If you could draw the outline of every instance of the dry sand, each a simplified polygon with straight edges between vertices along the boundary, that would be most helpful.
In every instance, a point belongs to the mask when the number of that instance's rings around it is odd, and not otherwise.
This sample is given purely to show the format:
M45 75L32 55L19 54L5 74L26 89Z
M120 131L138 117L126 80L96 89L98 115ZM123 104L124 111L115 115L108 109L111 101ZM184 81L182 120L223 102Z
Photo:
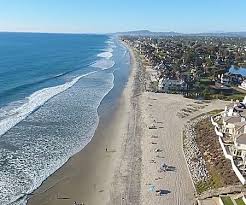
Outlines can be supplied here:
M109 122L100 122L97 130L91 142L80 152L71 158L65 165L46 180L40 188L35 191L28 204L31 205L71 205L75 202L93 205L124 205L129 204L136 205L140 204L147 205L154 205L158 204L169 205L189 205L193 203L194 199L194 188L186 164L182 149L182 129L187 120L203 112L219 108L223 108L224 104L219 101L215 101L206 105L196 104L194 100L186 99L179 95L157 94L142 91L143 81L143 74L141 69L139 69L135 58L132 51L130 49L132 58L132 68L127 85L123 92L118 107ZM176 170L160 173L158 171L162 162L173 167ZM198 110L191 113L187 114L185 118L180 117L183 108L191 107ZM149 190L151 184L156 189L161 189L165 191L165 196L156 196L156 193ZM157 129L149 129L149 126L154 123ZM161 149L157 154L154 149ZM108 149L107 153L105 150L106 146Z
M180 95L160 94L147 92L142 95L140 102L142 106L141 111L143 131L142 144L143 155L142 160L141 196L141 204L156 205L154 204L172 205L190 205L194 203L194 196L195 190L187 167L182 148L182 131L183 127L188 120L202 113L217 109L224 107L224 102L220 101L214 101L210 103L197 104L196 101L185 98ZM164 163L170 166L170 171L160 172L160 166ZM163 190L163 195L158 197L156 192L152 192L153 187L157 190ZM149 129L149 127L154 125L156 129ZM184 111L191 110L188 112Z

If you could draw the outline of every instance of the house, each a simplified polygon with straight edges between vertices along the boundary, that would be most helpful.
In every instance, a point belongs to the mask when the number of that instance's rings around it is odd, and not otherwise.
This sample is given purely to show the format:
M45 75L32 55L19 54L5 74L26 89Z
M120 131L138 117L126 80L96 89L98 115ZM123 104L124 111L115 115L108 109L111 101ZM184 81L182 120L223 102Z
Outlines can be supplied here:
M244 80L241 84L241 85L237 86L240 88L246 90L246 80Z
M235 136L241 134L246 133L246 121L240 121L242 122L235 123L235 126L233 131L233 135Z
M220 75L222 76L218 75L218 79L219 79L221 84L226 85L228 85L230 83L230 79L228 75L229 74L224 74Z
M234 142L235 145L235 141L238 139L236 138L242 134L245 134L246 132L246 121L242 121L240 122L234 123L234 126L231 133L232 133L231 136L232 136L231 138L231 142Z
M239 103L240 102L234 102L236 103L231 103L227 106L225 106L224 115L224 117L229 116L237 116L240 114L237 112L235 112L238 107Z
M225 157L231 161L232 168L237 176L241 183L245 185L246 183L246 119L246 95L242 102L237 101L232 103L225 107L225 110L219 115L218 115L210 120L215 127L215 132L219 138L219 142L222 148Z
M230 79L230 83L237 85L240 84L240 81L241 83L243 78L241 74L236 74L228 73L228 75Z
M246 133L241 133L235 136L234 145L231 149L231 154L232 152L233 157L237 157L234 159L237 160L237 164L240 170L245 170L246 164Z
M238 151L244 152L244 157L246 154L246 133L241 133L235 136L235 146ZM242 157L242 154L241 155Z
M246 120L241 120L243 119L239 116L227 116L229 117L225 117L223 118L223 122L222 131L225 133L229 133L227 134L232 135L234 134L238 124L245 121Z
M188 87L187 83L183 80L172 79L166 78L162 78L159 80L159 84L158 87L160 92L168 92L166 93L174 91L180 92L187 91Z
M246 119L246 109L245 109L241 112L239 112L239 114L242 118Z
M215 81L215 85L210 85L209 87L216 93L222 93L227 94L232 93L233 89L230 87L220 83L216 82Z

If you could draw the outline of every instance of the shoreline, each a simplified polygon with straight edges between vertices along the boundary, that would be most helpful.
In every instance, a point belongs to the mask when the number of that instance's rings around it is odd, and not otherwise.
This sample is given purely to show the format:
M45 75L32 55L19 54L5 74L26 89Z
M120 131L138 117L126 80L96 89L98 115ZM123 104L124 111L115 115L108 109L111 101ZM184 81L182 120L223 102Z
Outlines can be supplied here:
M112 191L111 186L114 176L114 172L117 162L120 157L121 144L125 134L124 132L126 128L128 111L128 99L131 86L129 80L134 71L132 69L132 64L131 62L128 81L123 89L120 97L116 100L115 105L112 110L110 110L111 113L103 119L99 118L99 123L94 135L88 145L79 152L71 157L63 166L45 180L39 188L34 191L28 201L27 205L52 204L72 204L75 202L89 204L99 204L106 203L110 200L110 196Z
M185 124L191 119L205 112L220 108L224 106L223 101L218 100L210 102L205 102L201 105L196 100L184 98L180 95L157 93L143 91L144 81L143 75L148 75L139 66L138 56L134 54L134 50L123 42L130 52L131 60L131 67L129 77L126 85L112 114L108 119L100 120L94 136L91 141L85 148L75 155L61 168L48 178L34 194L28 202L28 205L62 205L73 204L74 202L95 205L100 204L104 205L119 204L146 204L150 205L161 204L176 204L183 205L192 204L195 199L195 192L183 152L182 132ZM164 161L171 169L164 173L160 172L160 166ZM184 111L192 107L194 111L189 114ZM156 196L158 192L164 194ZM154 129L149 128L154 125Z
M138 186L139 190L132 190L137 197L140 197L136 203L132 199L130 204L144 204L152 205L161 204L168 205L172 204L183 205L193 204L195 201L195 190L185 158L183 150L183 133L184 127L188 121L204 113L217 109L223 109L225 105L225 102L220 100L206 101L202 101L185 98L181 95L160 93L148 92L145 91L140 93L139 98L136 102L139 108L138 112L140 113L137 123L137 135L133 136L136 138L140 135L140 146L141 153L136 158L141 159L141 165L136 170L142 174L139 180L140 185ZM152 72L145 68L142 62L137 62L142 65L141 70L144 70L144 80L148 81ZM160 168L164 162L167 165L167 169L164 173ZM136 54L135 58L138 58L138 54ZM136 78L136 83L140 83L139 82ZM135 186L138 184L135 181ZM133 165L131 168L134 169Z

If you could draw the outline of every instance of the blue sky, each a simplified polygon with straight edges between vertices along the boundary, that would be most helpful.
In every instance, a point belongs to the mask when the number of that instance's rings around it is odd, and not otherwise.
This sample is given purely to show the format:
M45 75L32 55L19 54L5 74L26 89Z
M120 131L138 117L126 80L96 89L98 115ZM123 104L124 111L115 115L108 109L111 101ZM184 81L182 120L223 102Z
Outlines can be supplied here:
M0 31L22 31L45 32L95 33L101 33L145 29L156 31L172 31L188 33L199 32L241 31L246 31L246 0L0 0Z

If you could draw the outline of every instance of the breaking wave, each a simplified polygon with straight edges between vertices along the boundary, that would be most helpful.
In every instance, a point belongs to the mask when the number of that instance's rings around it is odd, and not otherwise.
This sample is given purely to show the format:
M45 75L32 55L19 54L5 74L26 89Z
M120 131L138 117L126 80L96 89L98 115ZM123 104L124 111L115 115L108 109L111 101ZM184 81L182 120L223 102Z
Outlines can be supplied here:
M6 117L0 121L0 137L17 124L23 120L30 114L36 110L46 102L53 97L66 90L73 86L76 83L82 78L89 75L94 73L98 71L93 71L75 78L71 81L64 84L52 87L45 88L37 91L33 93L33 94L26 98L26 102L20 106L16 108L11 109L8 113Z

